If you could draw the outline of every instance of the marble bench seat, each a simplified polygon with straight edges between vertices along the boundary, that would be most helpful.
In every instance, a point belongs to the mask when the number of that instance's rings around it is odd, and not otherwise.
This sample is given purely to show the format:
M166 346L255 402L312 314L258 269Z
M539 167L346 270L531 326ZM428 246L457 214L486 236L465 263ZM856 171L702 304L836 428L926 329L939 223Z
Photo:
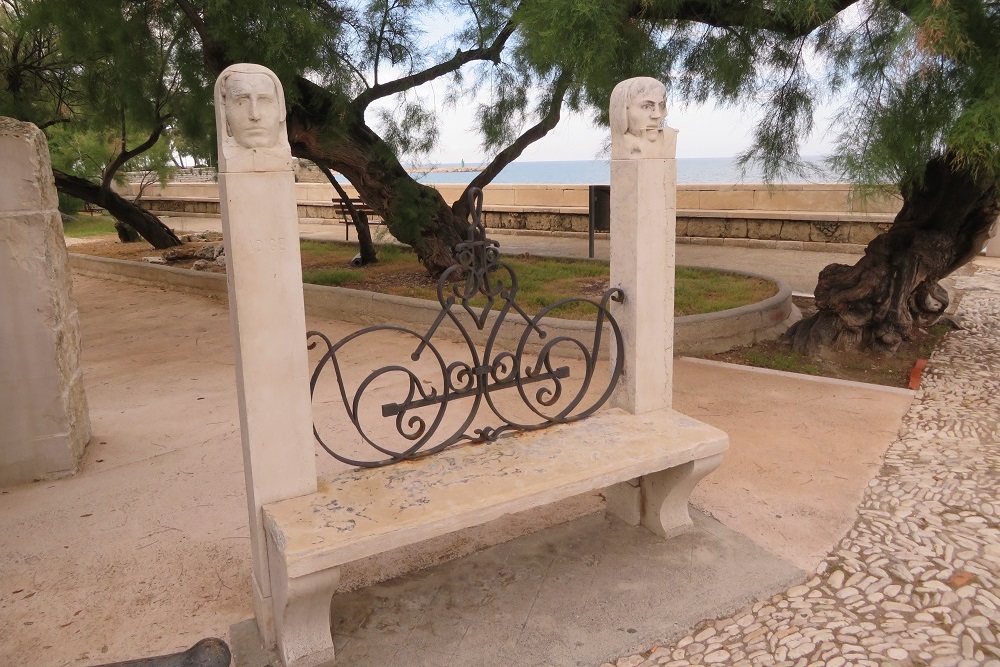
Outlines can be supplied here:
M352 470L322 483L316 493L263 506L278 647L286 666L319 665L334 659L330 625L330 602L339 581L339 565L481 524L507 515L556 502L583 493L605 489L609 510L634 525L640 523L658 535L670 537L691 526L686 501L699 480L718 466L729 439L723 432L669 409L635 416L615 408L574 423L505 438L493 444L459 446L425 458L381 468Z

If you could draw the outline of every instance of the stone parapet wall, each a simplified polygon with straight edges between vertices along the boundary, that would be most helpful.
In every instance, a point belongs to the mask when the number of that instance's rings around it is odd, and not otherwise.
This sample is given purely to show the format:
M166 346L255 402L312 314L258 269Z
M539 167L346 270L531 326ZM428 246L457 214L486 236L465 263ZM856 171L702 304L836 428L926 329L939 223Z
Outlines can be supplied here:
M856 197L849 185L781 185L770 188L764 185L689 185L678 185L677 237L776 240L802 242L865 244L889 227L901 204L898 197ZM485 190L484 220L487 226L496 229L586 233L589 226L587 185L537 185L491 184ZM175 182L163 188L153 186L145 190L141 201L154 212L163 215L219 215L218 188L215 182ZM336 193L328 183L298 182L296 186L300 219L316 222L340 223L341 219L330 204ZM448 202L460 198L464 186L455 183L436 186ZM127 185L123 190L134 195L135 185ZM350 196L358 196L352 187L344 186Z
M217 179L217 173L214 168L206 167L185 167L175 169L170 178L171 183L215 183ZM125 175L130 184L140 184L148 179L149 172L129 172Z
M748 239L830 243L840 243L866 245L879 234L888 230L891 225L891 218L884 217L873 219L858 218L830 219L800 219L783 217L778 213L763 217L684 216L678 213L678 237L733 239Z

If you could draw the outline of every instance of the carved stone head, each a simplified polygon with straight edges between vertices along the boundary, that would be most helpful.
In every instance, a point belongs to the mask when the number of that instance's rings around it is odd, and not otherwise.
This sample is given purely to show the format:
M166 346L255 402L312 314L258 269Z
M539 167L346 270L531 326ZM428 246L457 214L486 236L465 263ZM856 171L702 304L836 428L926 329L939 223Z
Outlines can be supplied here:
M649 77L636 77L618 83L612 93L610 103L610 119L612 138L612 159L639 158L660 158L667 157L663 126L667 114L666 107L666 90L664 85L657 80Z
M228 67L218 78L215 88L215 95L220 171L225 172L286 170L290 168L290 153L285 124L285 102L281 84L272 71L260 65L242 63Z

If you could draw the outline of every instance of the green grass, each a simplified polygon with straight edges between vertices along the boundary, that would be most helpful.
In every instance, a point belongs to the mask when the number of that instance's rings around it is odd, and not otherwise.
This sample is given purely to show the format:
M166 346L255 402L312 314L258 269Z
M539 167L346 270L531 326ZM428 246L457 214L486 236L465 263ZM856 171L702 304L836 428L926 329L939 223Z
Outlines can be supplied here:
M792 351L779 351L775 352L761 351L751 349L746 352L745 358L746 362L753 366L783 371L815 375L824 375L824 369L809 358Z
M64 224L64 236L74 238L84 238L88 237L112 234L116 234L113 218L108 216L91 216L83 214L79 214L72 220Z
M675 315L679 316L721 311L761 301L777 293L775 284L765 280L704 269L696 269L685 267L677 267L675 295Z
M316 285L335 286L342 286L346 284L362 282L364 278L364 274L360 270L330 268L332 269L326 269L308 270L303 272L303 282Z
M379 261L387 263L401 260L407 253L402 247L394 244L383 244L378 247L378 253ZM414 262L416 258L410 252L409 255L413 258Z
M332 285L364 289L366 280L381 283L392 281L378 277L393 273L405 273L413 278L392 289L393 294L436 300L436 285L430 280L422 281L423 270L411 249L385 243L377 246L379 261L377 265L358 269L345 268L358 251L355 245L335 242L303 241L301 247L304 263L313 267L304 270L304 281L311 284ZM607 281L609 268L606 262L582 261L536 257L524 258L502 258L517 274L519 283L518 302L528 313L536 313L544 307L566 298L584 296L592 300L599 300L600 284ZM758 302L775 294L776 286L765 280L709 270L677 267L675 312L678 316L719 311ZM580 302L573 302L552 311L552 315L575 319L592 319L596 313L594 307ZM509 285L511 280L501 269L493 276ZM480 298L473 305L483 305L486 301Z

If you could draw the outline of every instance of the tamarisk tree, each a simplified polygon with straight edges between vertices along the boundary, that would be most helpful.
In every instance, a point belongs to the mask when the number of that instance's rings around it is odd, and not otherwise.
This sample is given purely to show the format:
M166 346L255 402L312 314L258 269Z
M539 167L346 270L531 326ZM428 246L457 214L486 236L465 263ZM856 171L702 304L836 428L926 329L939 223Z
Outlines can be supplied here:
M850 101L840 117L844 127L835 162L859 184L895 183L904 202L891 228L868 244L863 258L853 266L834 264L822 270L815 292L818 313L794 325L787 335L797 351L814 354L824 349L865 349L888 354L943 315L950 299L939 281L979 254L1000 212L1000 191L996 180L1000 172L1000 6L992 2L943 2L933 0L866 4L853 24L821 47L832 63L832 78L851 80Z
M184 91L170 96L170 124L191 146L212 147L211 84L225 66L240 61L266 64L284 81L289 139L294 154L345 176L398 239L413 246L424 265L435 275L452 263L452 248L466 230L466 197L451 203L407 174L399 160L428 150L436 142L438 116L430 94L477 108L478 140L492 160L468 186L481 186L556 125L565 110L586 111L605 123L608 96L617 80L647 74L667 82L672 100L742 106L759 118L743 160L761 163L769 179L799 167L797 143L812 131L817 104L832 99L844 101L834 131L840 133L836 165L857 184L890 184L903 194L904 206L889 232L873 241L855 267L834 265L823 271L816 292L820 313L796 326L790 334L796 349L813 352L825 347L864 347L888 352L942 312L948 300L937 281L973 256L996 215L1000 108L998 4L982 0L597 0L343 0L248 0L238 3L221 0L30 0L63 36L73 34L75 52L93 54L84 66L127 43L131 53L162 53L163 37L169 35L169 67L130 68L128 78L151 102L162 98L157 89Z
M134 17L135 23L158 35L158 48L139 53L127 53L127 44L117 52L96 52L85 47L74 30L63 30L46 15L46 6L26 0L0 0L0 113L37 124L47 133L53 158L55 184L60 193L107 209L117 220L120 236L139 234L159 249L181 244L178 238L155 216L117 194L111 187L123 169L139 160L157 170L169 160L168 149L158 142L167 130L169 98L173 91L164 86L171 61L169 32L142 17ZM160 81L151 88L144 84Z
M981 0L843 0L757 2L675 1L644 0L633 4L602 3L612 24L623 28L606 32L604 40L587 39L581 49L604 50L576 60L584 65L575 67L592 105L602 104L617 69L606 62L628 60L668 81L673 97L698 102L711 100L743 107L761 119L752 131L753 144L740 156L743 163L758 162L769 180L801 169L797 142L812 131L814 112L819 102L838 99L842 105L833 130L840 136L832 164L864 193L891 186L903 196L903 205L890 230L874 239L855 266L833 264L821 272L816 290L817 314L796 324L787 335L795 349L812 355L824 349L865 349L888 354L944 314L949 298L938 282L979 253L1000 210L997 182L1000 166L1000 4ZM584 6L577 0L525 4L520 13L534 55L556 64L563 56L558 23ZM632 38L622 43L614 38L631 30Z
M589 48L606 50L581 59L585 66L575 68L593 105L601 105L616 70L606 60L628 60L669 82L673 98L738 105L760 118L741 161L761 165L768 180L802 169L796 145L813 130L813 114L819 102L834 100L842 103L833 130L839 137L833 164L863 194L890 187L903 196L903 206L890 229L870 242L862 259L853 266L834 264L822 270L815 293L818 313L794 325L787 335L795 350L813 355L825 349L863 349L888 354L944 314L949 297L938 281L971 260L981 249L1000 210L1000 4L982 0L822 0L815 2L719 2L708 0L645 0L632 4L602 3L619 31L606 31L604 40L588 40ZM558 23L584 6L576 0L525 4L520 12L535 55L556 63L563 55ZM622 43L613 39L629 30L633 38Z
M128 72L152 102L160 89L183 91L169 97L170 126L201 153L214 146L210 90L215 76L233 62L256 62L270 67L282 80L286 93L289 140L294 155L347 178L398 239L413 246L424 265L435 275L453 263L453 246L464 238L467 223L466 196L447 203L436 190L420 183L406 173L399 160L426 152L436 143L438 117L430 96L477 107L479 142L492 159L468 187L484 186L529 145L555 127L564 110L585 108L584 84L571 57L557 63L533 57L518 17L519 2L475 0L442 3L389 0L278 2L254 0L236 3L219 0L97 0L84 4L69 0L19 0L32 5L61 36L73 34L73 47L96 58L108 50L147 53L162 51L163 35L170 35L170 67ZM616 70L628 76L645 70L625 62ZM594 27L604 23L593 7L588 7Z

